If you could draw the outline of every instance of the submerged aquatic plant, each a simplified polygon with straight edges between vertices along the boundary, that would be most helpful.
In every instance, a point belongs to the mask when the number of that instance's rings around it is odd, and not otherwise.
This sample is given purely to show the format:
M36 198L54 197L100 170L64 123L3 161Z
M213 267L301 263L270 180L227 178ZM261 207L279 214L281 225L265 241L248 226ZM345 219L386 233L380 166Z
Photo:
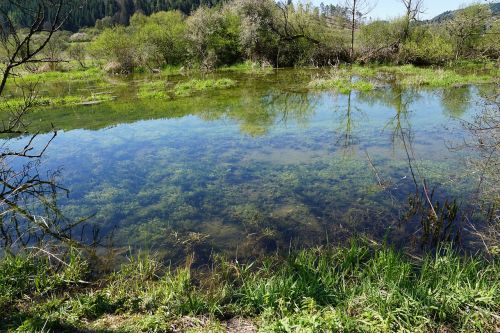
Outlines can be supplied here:
M461 225L461 211L456 199L450 201L446 198L443 203L433 201L433 194L422 193L421 195L410 195L408 200L409 208L403 218L407 221L414 217L418 217L421 227L421 245L434 247L443 242L459 242L461 239L462 226Z

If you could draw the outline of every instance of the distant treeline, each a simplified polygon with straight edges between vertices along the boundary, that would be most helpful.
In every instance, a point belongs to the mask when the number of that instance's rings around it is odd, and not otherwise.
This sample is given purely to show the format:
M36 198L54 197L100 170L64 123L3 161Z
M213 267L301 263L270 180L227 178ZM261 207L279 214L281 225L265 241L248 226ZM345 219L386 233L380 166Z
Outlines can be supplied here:
M69 17L66 21L63 28L66 30L75 31L83 27L99 25L103 19L105 25L109 25L120 24L127 25L131 16L136 13L142 13L148 15L159 11L178 10L186 14L202 5L211 7L221 0L65 0L66 12L70 13ZM43 5L48 13L53 5L50 0L22 0L22 6L17 5L18 1L5 0L0 2L0 9L5 12L14 20L14 23L22 27L27 27L31 22L31 17L25 14L26 10L35 10L39 5Z
M82 0L71 0L64 5L74 5L66 30L88 25L96 18L94 26L80 29L79 33L58 31L43 51L45 57L52 60L52 70L59 59L72 60L83 67L101 67L110 72L156 71L163 67L172 66L210 70L218 67L247 62L262 66L282 67L305 66L330 66L345 62L358 63L442 65L459 60L488 61L500 59L500 20L490 5L476 4L455 12L450 18L439 22L418 20L422 2L394 1L401 7L401 15L393 20L368 20L369 8L375 4L374 0L350 0L341 5L315 5L269 0L214 0L209 4L200 0L182 3L183 8L171 10L181 3L170 0L89 0L79 7L75 5ZM29 25L24 16L11 14L11 19L22 25ZM30 0L33 5L60 0ZM4 51L0 49L0 61Z

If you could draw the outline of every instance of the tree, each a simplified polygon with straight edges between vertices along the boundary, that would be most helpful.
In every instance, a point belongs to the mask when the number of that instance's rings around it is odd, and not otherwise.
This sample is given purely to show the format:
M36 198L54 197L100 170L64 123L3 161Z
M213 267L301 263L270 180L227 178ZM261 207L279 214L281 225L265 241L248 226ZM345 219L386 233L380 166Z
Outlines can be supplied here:
M359 60L363 62L374 61L380 61L384 62L393 60L396 46L399 40L399 28L398 21L375 21L361 27L360 32L360 40L362 47L362 55Z
M419 14L423 13L423 4L424 0L400 0L402 4L403 4L405 8L405 12L403 24L401 33L400 44L404 44L410 35L410 31L411 23L417 20Z
M148 68L152 62L155 66L172 65L178 65L182 63L186 56L187 51L186 34L186 24L184 16L180 11L157 12L148 17L136 13L131 19L131 26L134 31L134 36L135 43L140 49L138 53L142 55L142 63ZM140 23L137 17L142 17Z
M344 58L344 40L333 32L325 16L322 16L319 10L313 6L300 4L295 7L292 3L276 2L269 0L236 0L226 6L238 14L241 22L240 35L240 44L244 54L252 60L270 63L276 66L293 66L299 64L332 64L339 57Z
M127 27L121 26L117 26L110 29L105 29L92 43L89 48L90 53L97 59L106 59L108 62L105 69L111 72L128 73L132 71L137 66L136 59L137 49L130 38L131 30Z
M85 63L86 53L85 48L82 44L81 42L75 42L70 45L68 52L70 58L78 62L78 63L84 70L86 67Z
M453 41L454 41L456 58L466 55L473 51L479 41L486 31L488 22L491 17L491 11L489 7L490 6L477 4L459 10L451 20L446 23L446 27Z
M45 47L42 52L43 54L49 62L51 71L56 69L56 65L62 61L61 54L67 49L68 45L68 38L69 38L68 34L62 31L57 31L52 37Z
M226 64L232 64L241 59L239 31L240 29L240 19L234 12L224 9L220 10L217 8L199 7L187 20L187 36L190 46L190 52L194 59L205 69L210 69L215 66Z
M373 8L370 3L370 0L345 0L345 8L347 8L347 12L350 18L351 43L350 50L350 58L352 62L354 59L354 44L355 40L356 20L360 20L370 12Z

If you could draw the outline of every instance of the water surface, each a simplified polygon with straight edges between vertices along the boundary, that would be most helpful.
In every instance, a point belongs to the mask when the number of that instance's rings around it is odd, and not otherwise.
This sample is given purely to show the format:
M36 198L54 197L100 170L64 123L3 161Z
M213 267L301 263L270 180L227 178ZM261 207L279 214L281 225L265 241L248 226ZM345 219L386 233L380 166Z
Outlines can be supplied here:
M408 207L408 196L415 193L414 175L420 183L423 179L435 190L435 199L456 198L466 203L473 185L465 178L464 155L448 148L464 138L459 119L470 119L475 114L482 87L456 87L444 89L403 89L397 86L381 85L371 92L344 95L329 91L307 91L307 82L319 72L311 70L284 70L265 74L214 74L236 80L235 88L168 100L136 99L136 78L129 79L126 86L115 88L116 100L106 104L41 110L32 115L32 123L43 131L49 131L51 123L61 129L44 156L43 170L60 170L58 182L70 191L67 198L61 197L59 202L64 214L73 218L90 216L89 223L99 226L103 234L113 232L115 245L159 250L169 257L195 250L201 256L220 251L239 256L254 255L282 249L339 242L355 235L405 246L418 243L419 223L401 219ZM83 88L65 85L52 87L51 95L72 89L94 89L91 83L84 83ZM49 137L47 133L38 138L40 144ZM171 82L189 79L184 77L172 77Z

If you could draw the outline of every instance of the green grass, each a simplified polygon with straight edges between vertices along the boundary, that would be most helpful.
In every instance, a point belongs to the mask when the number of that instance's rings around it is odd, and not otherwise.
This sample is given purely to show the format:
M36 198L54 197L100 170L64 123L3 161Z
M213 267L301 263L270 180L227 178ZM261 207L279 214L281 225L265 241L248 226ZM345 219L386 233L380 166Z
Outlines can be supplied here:
M284 257L275 255L251 264L242 264L215 256L209 269L191 269L188 261L186 266L175 269L163 265L152 256L141 254L135 256L117 270L96 280L90 286L78 284L78 280L89 275L86 261L73 259L68 267L59 272L41 260L30 257L7 257L1 260L0 294L6 314L3 329L7 331L28 332L40 330L43 325L54 331L73 331L86 328L109 332L168 331L169 327L188 318L198 318L194 331L221 332L226 319L234 317L248 318L263 332L433 332L441 330L457 332L494 332L500 323L498 315L500 308L500 270L496 259L486 260L479 255L463 256L446 247L421 259L414 259L388 247L373 247L354 241L350 246L342 248L324 248L299 251Z
M32 74L22 75L22 81L27 83L32 82L42 82L40 83L71 81L98 81L103 79L107 74L101 70L97 68L91 68L84 70L73 70L65 72L58 71L54 71Z
M195 79L185 82L179 83L174 87L173 91L176 96L188 96L196 92L201 92L222 89L226 89L234 86L237 84L234 80L226 78L214 80L213 79L203 80Z
M164 75L177 75L181 73L183 67L181 66L166 66L161 69L161 74Z
M217 71L226 72L226 71L231 72L240 72L249 74L256 73L263 74L272 73L273 71L273 67L264 65L257 62L253 62L248 60L242 63L235 64L228 66L223 66L217 69Z
M41 97L35 98L32 102L32 107L61 106L71 106L78 105L99 103L113 100L113 95L106 93L100 94L94 94L90 96L68 95L61 97ZM0 100L0 110L11 109L17 109L23 107L25 104L25 100L21 98L9 98L11 99Z
M142 82L139 84L138 95L137 93L138 98L166 98L170 96L174 96L183 97L190 96L197 92L202 92L229 88L235 86L236 82L233 80L225 78L215 80L211 79L204 80L198 79L194 79L184 82L177 83L172 89L167 89L167 83L163 80L158 80L146 82Z
M139 98L166 98L168 95L166 89L166 82L162 80L158 80L160 81L156 81L144 82L139 84L138 94L137 94Z
M393 76L396 84L404 86L417 86L440 87L445 87L463 85L488 83L493 82L494 78L498 75L498 70L486 65L482 71L473 71L476 67L467 68L462 66L451 68L441 68L419 67L411 65L405 65L401 66L352 66L349 70L352 74L364 77L375 77L387 79L387 76Z
M394 66L364 66L354 65L333 70L327 78L317 78L311 81L308 86L309 88L323 90L328 89L332 89L344 94L346 94L353 90L366 92L374 88L373 84L365 79L375 79L383 83L389 82L406 87L429 87L434 88L466 85L471 84L476 84L491 83L498 74L498 70L486 65L481 70L469 64L469 69L464 65L453 69L449 68L443 68L417 67L412 65ZM351 77L354 76L362 78L352 82Z
M312 80L308 85L309 89L320 90L333 90L337 91L342 94L349 94L352 90L365 92L370 91L374 89L374 85L368 81L360 80L352 81L350 78L342 76L337 76L327 79L319 78Z

